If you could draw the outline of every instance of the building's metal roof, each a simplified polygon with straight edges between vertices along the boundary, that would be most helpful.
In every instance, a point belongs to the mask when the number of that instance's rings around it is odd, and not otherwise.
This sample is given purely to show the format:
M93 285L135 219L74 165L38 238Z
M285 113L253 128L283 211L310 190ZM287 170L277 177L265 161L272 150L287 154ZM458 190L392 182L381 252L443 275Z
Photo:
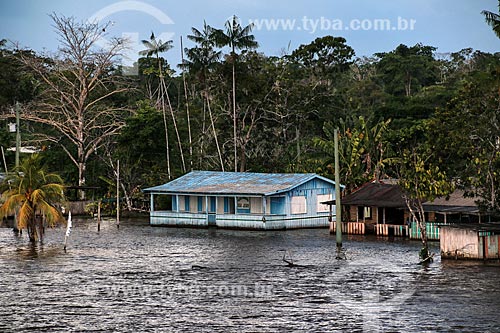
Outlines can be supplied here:
M406 206L402 189L397 185L381 183L366 183L356 191L346 196L342 199L341 204L345 205L370 206L396 208L404 209ZM475 202L476 198L465 197L463 191L456 190L447 197L436 198L433 202L424 202L423 207L426 212L448 213L451 214L456 213L475 214L479 214L479 208ZM330 204L334 204L334 201L324 203Z
M367 183L356 191L346 196L341 200L341 204L346 205L371 206L401 208L405 208L406 206L401 189L398 185L394 185L381 183Z
M266 173L234 172L200 171L193 171L172 181L162 185L144 189L144 192L169 193L208 194L271 195L286 192L311 180L317 178L333 185L336 183L331 180L315 174L302 174L292 173L288 174Z
M478 198L474 197L466 197L464 191L458 189L446 197L437 198L431 202L427 202L423 204L424 210L428 211L441 212L445 213L446 212L452 213L456 212L467 213L479 213L479 208L476 202Z

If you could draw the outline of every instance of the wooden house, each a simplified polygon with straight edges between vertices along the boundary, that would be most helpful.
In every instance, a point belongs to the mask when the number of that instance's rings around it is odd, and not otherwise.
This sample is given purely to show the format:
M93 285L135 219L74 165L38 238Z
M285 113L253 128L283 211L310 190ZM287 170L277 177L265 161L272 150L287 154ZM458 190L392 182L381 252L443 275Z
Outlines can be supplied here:
M404 236L408 235L408 226L405 222L407 221L408 217L405 210L406 206L400 187L390 183L373 182L365 184L352 193L345 196L341 202L348 210L347 222L345 227L347 231L352 228L352 224L363 223L365 233L374 233L378 235L395 235Z
M434 240L439 240L441 227L449 224L472 223L480 223L482 217L478 206L476 202L477 198L471 197L465 197L463 190L456 190L447 197L436 198L433 202L425 202L423 205L426 217L427 224L426 225L426 232L429 239ZM420 230L412 224L409 236L412 239L421 239Z
M480 259L484 260L493 259L500 260L500 223L475 223L473 224L454 224L444 225L440 227L440 246L441 258L446 259Z
M350 230L363 230L367 233L372 233L385 236L407 236L413 239L420 239L420 231L415 222L411 222L411 217L407 208L402 190L393 180L388 183L367 183L352 193L344 197L341 203L349 212L347 221L342 224L348 234ZM463 191L457 190L449 196L436 199L432 202L425 202L423 205L427 222L426 227L428 239L433 240L439 240L439 226L451 223L476 222L480 221L479 210L474 198L465 197ZM358 227L352 228L360 223L364 224L363 228Z
M145 189L144 192L149 193L151 202L150 219L150 224L156 226L215 226L220 227L267 230L318 227L329 227L330 206L321 203L335 198L335 182L315 174L282 174L235 172L193 171L165 184Z

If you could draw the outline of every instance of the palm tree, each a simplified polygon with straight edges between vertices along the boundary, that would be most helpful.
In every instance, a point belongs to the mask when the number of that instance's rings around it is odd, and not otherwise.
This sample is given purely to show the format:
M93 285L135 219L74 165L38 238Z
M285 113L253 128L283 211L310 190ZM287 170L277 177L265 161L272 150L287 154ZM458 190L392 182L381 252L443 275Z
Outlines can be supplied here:
M41 163L41 158L38 154L34 154L22 161L19 167L14 174L8 176L2 185L2 198L4 202L0 209L0 216L2 217L16 213L18 220L18 229L27 229L30 241L42 240L43 234L43 216L50 225L65 221L61 212L53 205L65 202L64 187L61 177L55 174L47 172L45 167Z
M240 50L252 48L257 48L258 44L255 40L255 36L251 34L253 28L253 24L242 27L237 16L233 15L225 24L225 31L221 30L217 30L216 37L217 35L217 45L223 47L228 45L231 49L230 57L232 65L232 82L233 116L233 128L234 150L234 164L235 172L238 171L237 166L237 128L236 105L236 87L235 68L236 56L237 58L236 50Z
M486 19L487 24L491 26L494 32L499 39L500 37L500 15L489 11L484 10L480 13L485 16L485 21ZM499 11L500 13L500 0L499 0L498 5Z
M215 65L220 60L221 52L219 51L215 51L214 48L217 45L218 31L210 26L204 21L203 31L201 31L193 27L191 28L192 34L187 36L188 39L198 44L198 46L190 49L186 49L186 53L191 61L187 61L185 65L191 71L197 72L200 76L200 80L204 82L207 74Z
M168 105L171 115L179 146L183 171L186 172L186 169L183 151L177 124L173 110L168 93L162 66L163 59L159 58L160 53L166 52L172 48L173 41L171 40L164 42L157 40L153 32L152 33L149 40L141 40L146 49L139 52L139 54L147 57L156 56L158 67L159 85L157 97L157 104L161 107L163 114L167 154L167 162L168 178L171 179L170 157L169 148L168 129L166 115L165 98Z
M186 48L185 51L188 59L183 61L180 67L188 69L192 74L197 74L202 86L202 98L205 111L205 105L208 109L208 111L212 129L222 171L224 171L224 166L220 147L210 104L210 95L207 81L210 70L220 61L221 51L215 51L214 47L216 44L216 31L204 21L204 26L202 31L192 27L192 34L187 36L188 39L198 44L199 45L191 49Z

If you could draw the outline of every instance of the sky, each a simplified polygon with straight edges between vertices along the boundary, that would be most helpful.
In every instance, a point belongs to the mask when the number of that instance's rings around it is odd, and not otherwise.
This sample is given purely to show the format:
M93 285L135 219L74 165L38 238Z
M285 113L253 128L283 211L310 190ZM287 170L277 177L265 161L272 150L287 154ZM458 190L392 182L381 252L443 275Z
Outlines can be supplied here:
M164 55L174 67L181 62L181 52L180 41L182 36L184 48L194 46L186 37L191 31L191 27L202 28L204 22L220 29L232 15L237 15L245 26L253 21L254 27L253 33L259 43L259 51L269 56L289 53L301 45L310 43L316 38L328 35L344 37L359 57L394 50L399 44L414 45L418 43L437 47L437 53L446 54L470 47L474 49L492 53L500 51L500 41L485 22L481 10L498 11L498 2L494 0L309 0L305 1L261 0L182 0L121 0L0 0L0 39L6 39L21 46L40 52L56 52L59 44L49 13L72 16L79 20L102 23L111 22L107 37L127 37L131 42L131 49L127 57L132 62L137 56L137 51L144 49L139 41L149 38L152 31L163 41L171 39L175 47Z

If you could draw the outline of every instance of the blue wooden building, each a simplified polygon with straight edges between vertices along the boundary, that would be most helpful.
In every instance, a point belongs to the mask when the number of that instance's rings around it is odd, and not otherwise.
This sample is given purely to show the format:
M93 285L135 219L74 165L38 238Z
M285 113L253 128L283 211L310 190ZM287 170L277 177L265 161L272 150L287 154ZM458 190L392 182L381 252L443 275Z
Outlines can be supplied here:
M150 224L157 226L216 226L220 227L267 230L300 228L323 227L329 227L330 206L321 203L335 199L335 182L315 174L279 174L236 172L193 171L165 184L145 189L144 192L149 193L151 202Z

